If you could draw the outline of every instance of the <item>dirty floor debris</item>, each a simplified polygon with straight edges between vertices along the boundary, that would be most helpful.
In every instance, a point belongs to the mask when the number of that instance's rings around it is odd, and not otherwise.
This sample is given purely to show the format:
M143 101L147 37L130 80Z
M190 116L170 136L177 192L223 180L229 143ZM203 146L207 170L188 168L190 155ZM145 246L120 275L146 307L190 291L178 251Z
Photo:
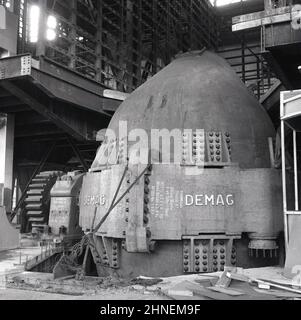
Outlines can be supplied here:
M20 253L20 249L0 253L0 300L118 300L244 300L301 300L301 287L293 286L292 280L287 279L282 275L283 269L275 267L243 270L239 268L230 268L223 272L208 274L197 274L158 279L144 277L128 280L109 278L86 277L84 281L79 281L72 278L53 280L53 274L28 272L24 272L23 265L27 259L39 254L40 247L22 248Z

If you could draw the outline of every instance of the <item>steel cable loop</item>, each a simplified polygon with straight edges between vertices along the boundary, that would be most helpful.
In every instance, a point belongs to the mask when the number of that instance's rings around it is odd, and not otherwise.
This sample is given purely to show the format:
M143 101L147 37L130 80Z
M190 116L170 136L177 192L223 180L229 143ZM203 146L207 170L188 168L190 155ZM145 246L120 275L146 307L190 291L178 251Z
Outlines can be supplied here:
M81 241L76 244L72 247L71 252L69 256L71 258L74 260L82 255L86 246L89 245L89 239L88 235L85 235L81 240Z

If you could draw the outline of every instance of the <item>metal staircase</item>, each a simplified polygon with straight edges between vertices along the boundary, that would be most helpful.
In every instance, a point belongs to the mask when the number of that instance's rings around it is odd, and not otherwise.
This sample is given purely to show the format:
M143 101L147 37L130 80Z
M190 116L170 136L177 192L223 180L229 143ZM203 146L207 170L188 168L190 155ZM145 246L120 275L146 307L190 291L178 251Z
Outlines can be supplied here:
M62 175L62 173L57 171L50 171L48 172L42 172L35 176L35 177L31 182L26 193L26 197L24 201L25 205L24 209L27 222L26 225L26 231L31 231L34 229L42 230L48 224L50 201L50 192L58 177Z
M260 46L256 44L252 46L244 46L224 48L220 48L218 52L222 57L226 59L231 66L250 90L259 99L267 93L270 89L278 80L272 71L268 64L262 56Z

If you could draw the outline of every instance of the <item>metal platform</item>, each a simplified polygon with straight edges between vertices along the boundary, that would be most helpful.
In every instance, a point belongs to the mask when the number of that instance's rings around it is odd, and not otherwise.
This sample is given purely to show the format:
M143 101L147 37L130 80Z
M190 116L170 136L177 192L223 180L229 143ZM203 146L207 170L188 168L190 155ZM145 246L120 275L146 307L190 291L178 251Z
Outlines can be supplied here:
M77 73L67 68L42 57L39 61L32 59L31 55L25 54L0 60L0 113L17 114L16 121L16 138L26 136L31 137L39 135L53 135L68 134L78 140L88 141L95 140L95 132L107 126L112 114L118 107L126 95L110 90L96 82L88 79ZM116 95L116 99L112 98Z
M265 11L238 16L233 18L232 25L232 32L243 32L250 29L261 28L261 47L263 55L273 68L274 71L287 89L295 89L300 88L301 84L300 79L300 75L298 69L301 44L301 35L300 26L298 23L298 6L290 5L286 6L281 6L277 8L271 8L267 6Z

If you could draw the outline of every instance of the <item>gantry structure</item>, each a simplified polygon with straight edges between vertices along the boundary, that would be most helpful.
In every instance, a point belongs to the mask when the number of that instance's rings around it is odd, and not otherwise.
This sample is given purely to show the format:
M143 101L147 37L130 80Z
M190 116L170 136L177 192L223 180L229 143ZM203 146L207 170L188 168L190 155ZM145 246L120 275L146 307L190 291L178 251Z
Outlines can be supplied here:
M214 9L209 0L63 0L15 0L19 19L19 42L18 49L19 53L29 52L35 57L44 56L102 84L107 87L121 91L130 92L144 82L172 60L175 54L189 50L198 50L204 47L216 49L218 42L218 24ZM40 8L38 34L33 42L30 17L32 5ZM44 36L50 31L50 37ZM54 17L51 22L48 17Z

